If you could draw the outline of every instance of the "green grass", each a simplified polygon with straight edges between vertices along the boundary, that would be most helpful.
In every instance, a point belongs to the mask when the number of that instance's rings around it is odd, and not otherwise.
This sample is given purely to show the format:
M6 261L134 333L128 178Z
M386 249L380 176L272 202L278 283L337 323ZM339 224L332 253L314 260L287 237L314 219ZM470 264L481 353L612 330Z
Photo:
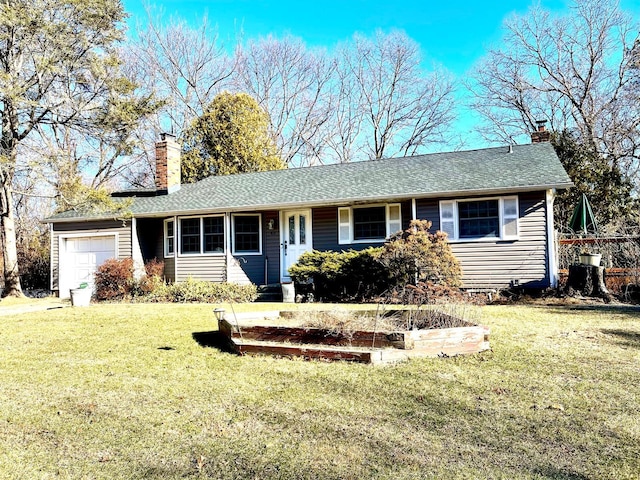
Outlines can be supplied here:
M605 309L578 310L556 307L485 307L482 322L491 327L492 351L473 356L419 360L387 367L231 355L195 342L194 334L213 330L212 305L152 305L134 304L67 308L0 318L0 478L33 479L245 478L250 479L463 479L638 479L640 468L640 312Z

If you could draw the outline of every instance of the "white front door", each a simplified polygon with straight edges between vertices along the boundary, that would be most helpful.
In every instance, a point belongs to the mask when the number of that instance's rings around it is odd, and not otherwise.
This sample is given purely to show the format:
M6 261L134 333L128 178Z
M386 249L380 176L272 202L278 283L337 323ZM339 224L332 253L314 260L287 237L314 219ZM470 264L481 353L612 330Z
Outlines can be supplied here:
M288 270L290 266L296 263L301 254L312 250L311 210L296 210L294 211L284 211L281 218L282 224L282 240L281 244L282 248L282 270L281 277L282 281L290 281Z

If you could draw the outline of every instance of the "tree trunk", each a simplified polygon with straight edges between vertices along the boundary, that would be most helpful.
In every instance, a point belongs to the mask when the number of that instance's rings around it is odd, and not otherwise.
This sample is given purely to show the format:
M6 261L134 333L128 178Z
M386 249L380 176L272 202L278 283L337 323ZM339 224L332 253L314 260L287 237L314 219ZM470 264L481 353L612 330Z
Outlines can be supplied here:
M612 297L605 286L604 275L604 267L581 264L570 265L569 272L569 276L567 282L567 286L570 292L577 292L586 297L598 297L603 299L607 302L611 301Z
M4 288L2 292L2 297L22 297L23 294L20 281L18 263L16 234L13 213L13 201L11 189L11 185L6 183L1 185L0 198L0 224L4 265Z

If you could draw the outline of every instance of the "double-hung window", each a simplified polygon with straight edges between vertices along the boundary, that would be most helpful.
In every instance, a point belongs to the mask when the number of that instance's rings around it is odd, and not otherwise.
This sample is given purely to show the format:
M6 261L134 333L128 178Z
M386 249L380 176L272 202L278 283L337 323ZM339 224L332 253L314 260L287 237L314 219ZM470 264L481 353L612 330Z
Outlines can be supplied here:
M202 219L203 223L203 249L204 253L220 253L224 251L224 217L220 216L214 217L205 217Z
M210 216L208 217L199 217L181 218L179 223L180 227L180 255L211 254L220 253L224 252L224 216Z
M377 205L346 207L338 209L338 236L339 244L377 242L382 242L392 234L402 229L401 209L400 204Z
M455 241L480 240L516 240L519 234L518 227L519 208L517 195L510 197L505 197L471 200L440 201L440 229L448 234L450 240Z
M173 219L164 221L164 257L173 257L175 252L175 223Z
M234 214L232 217L233 239L233 254L261 254L261 218L260 214Z

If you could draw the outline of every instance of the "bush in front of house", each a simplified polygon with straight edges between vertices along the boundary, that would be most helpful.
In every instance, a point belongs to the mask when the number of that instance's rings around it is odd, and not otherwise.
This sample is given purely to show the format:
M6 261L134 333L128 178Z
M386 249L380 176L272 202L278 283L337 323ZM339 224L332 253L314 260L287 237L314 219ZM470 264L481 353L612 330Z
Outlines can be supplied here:
M98 268L95 275L96 299L106 301L112 301L134 299L138 301L161 302L209 302L213 303L228 302L253 302L257 296L257 289L255 285L242 285L231 283L220 283L196 280L189 277L185 282L167 284L164 280L164 263L155 259L145 263L145 275L136 281L134 274L134 264L131 258L108 260Z
M253 302L257 297L257 287L252 284L243 285L232 283L224 283L204 281L188 278L186 281L169 284L164 283L156 288L145 297L151 301L180 303L197 302L215 303L230 302Z
M461 284L461 268L451 249L444 232L429 233L431 222L422 220L411 221L407 230L395 234L381 247L372 247L359 251L351 250L339 252L331 251L314 251L303 254L295 265L289 268L289 274L296 283L303 284L313 280L316 297L322 300L331 301L373 300L392 290L421 282L434 286L442 285L455 291Z
M120 259L109 259L97 268L95 275L95 295L96 299L106 301L121 300L131 295L136 283L134 279L134 264L131 257Z
M381 247L370 247L361 251L351 250L338 252L332 251L313 251L302 254L297 263L289 267L289 274L296 284L303 284L312 281L315 289L315 296L324 301L348 301L369 299L384 291L388 285L388 276L382 264L376 260Z
M446 233L440 231L429 233L432 223L426 220L412 220L407 230L399 232L391 236L379 253L377 258L387 270L393 287L403 286L420 282L428 282L435 285L445 285L451 287L460 287L462 272L459 262L454 255L448 242Z
M134 290L132 291L132 295L138 297L143 297L152 295L155 290L162 287L164 284L164 263L156 258L145 262L145 275L136 282Z

